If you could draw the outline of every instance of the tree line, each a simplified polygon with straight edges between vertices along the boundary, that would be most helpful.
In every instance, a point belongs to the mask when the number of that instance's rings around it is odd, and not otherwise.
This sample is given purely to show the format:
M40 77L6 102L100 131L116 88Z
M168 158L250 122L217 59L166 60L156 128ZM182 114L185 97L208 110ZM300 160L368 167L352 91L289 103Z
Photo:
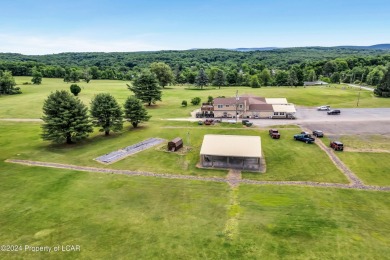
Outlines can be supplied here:
M93 131L93 127L98 127L100 132L104 132L107 137L111 131L117 132L123 130L123 121L126 120L130 122L135 129L139 123L149 121L150 117L143 105L142 101L134 96L129 96L126 100L122 108L113 96L108 93L103 93L97 94L91 102L89 110L77 97L73 96L67 91L61 90L50 94L44 102L43 111L42 139L58 143L65 143L70 144L79 140L84 139L90 135Z
M63 78L68 82L76 82L80 80L107 79L130 80L143 69L148 68L154 63L165 63L171 68L174 74L174 81L178 84L194 84L196 76L201 68L205 70L211 83L215 81L222 82L229 86L235 86L242 85L249 86L251 82L256 85L255 79L251 76L257 75L259 85L302 85L302 82L320 79L331 82L341 81L346 83L361 82L371 85L377 85L383 75L384 68L390 61L389 51L379 50L336 48L311 48L291 48L266 51L257 51L243 52L220 49L212 49L177 51L144 52L122 53L64 53L48 55L28 55L0 53L0 70L11 71L14 76L32 76L34 71L41 73L43 77L56 78ZM214 79L217 72L220 80ZM268 71L272 75L269 81Z

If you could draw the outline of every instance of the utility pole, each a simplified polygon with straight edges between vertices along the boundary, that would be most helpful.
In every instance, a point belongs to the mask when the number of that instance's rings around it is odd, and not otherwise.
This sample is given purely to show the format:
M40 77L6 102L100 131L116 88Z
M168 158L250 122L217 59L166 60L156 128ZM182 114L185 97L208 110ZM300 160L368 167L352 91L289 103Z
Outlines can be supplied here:
M362 86L361 85L363 81L364 75L364 71L362 74L361 81L359 85L360 85L358 96L357 104L357 108L359 105L361 91Z

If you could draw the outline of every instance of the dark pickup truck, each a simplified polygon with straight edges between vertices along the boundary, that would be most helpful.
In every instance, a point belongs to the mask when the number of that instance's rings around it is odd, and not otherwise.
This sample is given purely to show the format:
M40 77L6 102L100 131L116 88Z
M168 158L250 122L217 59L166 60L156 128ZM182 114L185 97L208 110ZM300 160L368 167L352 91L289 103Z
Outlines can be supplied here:
M295 136L294 134L294 139L298 141L301 141L307 143L312 143L316 140L309 134L296 134Z
M269 131L269 135L274 139L280 139L280 134L277 129L270 129Z

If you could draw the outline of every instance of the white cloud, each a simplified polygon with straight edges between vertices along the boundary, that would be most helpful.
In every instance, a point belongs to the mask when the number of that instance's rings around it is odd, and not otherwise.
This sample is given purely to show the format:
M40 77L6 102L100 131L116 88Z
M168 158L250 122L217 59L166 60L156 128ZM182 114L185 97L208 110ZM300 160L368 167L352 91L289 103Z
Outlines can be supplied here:
M42 54L50 54L64 52L120 52L143 51L147 51L160 50L164 49L163 47L154 45L141 40L128 39L114 40L108 40L106 41L89 39L66 37L53 37L31 36L23 36L0 34L0 52L6 52L41 55Z

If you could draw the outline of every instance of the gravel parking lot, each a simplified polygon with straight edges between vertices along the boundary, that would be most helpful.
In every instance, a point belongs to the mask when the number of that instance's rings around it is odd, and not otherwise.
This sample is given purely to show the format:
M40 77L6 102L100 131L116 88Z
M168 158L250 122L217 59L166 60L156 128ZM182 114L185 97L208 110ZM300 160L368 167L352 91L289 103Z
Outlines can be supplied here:
M260 127L267 127L273 125L279 125L296 124L311 130L318 129L322 130L326 133L334 135L359 134L377 134L390 135L390 108L347 108L341 109L341 115L328 115L326 111L318 111L314 108L297 108L297 114L296 112L297 119L293 120L285 119L267 119L249 120Z

